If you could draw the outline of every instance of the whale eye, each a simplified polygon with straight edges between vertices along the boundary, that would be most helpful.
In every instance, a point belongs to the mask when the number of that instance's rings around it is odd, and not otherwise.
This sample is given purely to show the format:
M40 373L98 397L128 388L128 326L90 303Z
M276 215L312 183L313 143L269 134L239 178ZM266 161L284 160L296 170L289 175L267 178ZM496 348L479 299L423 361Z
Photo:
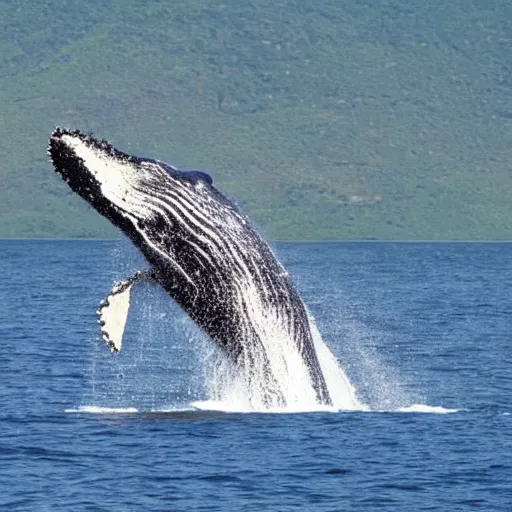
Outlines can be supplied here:
M193 179L206 182L207 184L211 185L213 184L213 180L211 176L207 173L203 171L197 170L193 170L191 171L187 171L188 176Z

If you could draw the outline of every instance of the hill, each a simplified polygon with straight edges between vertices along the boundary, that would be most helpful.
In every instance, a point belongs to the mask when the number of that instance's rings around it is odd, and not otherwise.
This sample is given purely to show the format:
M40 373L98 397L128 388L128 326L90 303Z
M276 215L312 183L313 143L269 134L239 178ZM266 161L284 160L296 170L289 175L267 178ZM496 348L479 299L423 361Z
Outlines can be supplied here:
M53 172L45 153L48 135L56 124L90 131L130 153L160 158L179 167L209 170L219 188L236 199L271 239L510 239L512 183L512 6L507 0L473 1L381 1L229 0L219 3L203 0L141 2L114 0L107 2L3 0L0 11L0 237L114 237L115 230L65 187Z

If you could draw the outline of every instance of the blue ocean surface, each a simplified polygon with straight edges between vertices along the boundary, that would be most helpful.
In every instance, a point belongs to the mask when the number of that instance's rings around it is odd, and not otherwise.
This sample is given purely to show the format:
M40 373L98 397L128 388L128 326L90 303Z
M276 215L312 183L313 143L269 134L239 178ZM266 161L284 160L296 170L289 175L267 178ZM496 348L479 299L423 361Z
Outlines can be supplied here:
M0 510L11 511L374 511L421 511L512 510L512 368L511 343L512 279L512 243L282 243L274 245L280 259L293 277L326 342L346 372L367 410L295 413L236 412L193 405L208 400L207 365L216 349L163 292L148 284L136 289L121 353L113 356L102 342L95 311L114 283L145 264L127 241L4 241L0 242Z

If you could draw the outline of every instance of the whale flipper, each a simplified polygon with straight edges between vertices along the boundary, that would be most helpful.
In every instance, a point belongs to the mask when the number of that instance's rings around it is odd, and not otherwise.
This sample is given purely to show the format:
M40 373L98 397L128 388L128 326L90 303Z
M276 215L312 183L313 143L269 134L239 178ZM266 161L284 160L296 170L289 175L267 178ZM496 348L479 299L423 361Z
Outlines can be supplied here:
M127 279L115 283L111 291L107 296L104 301L101 302L97 311L98 321L100 323L104 341L108 344L112 352L119 352L121 349L123 336L129 310L131 293L134 284L142 279L147 280L155 280L154 272L147 270L141 271L139 270Z

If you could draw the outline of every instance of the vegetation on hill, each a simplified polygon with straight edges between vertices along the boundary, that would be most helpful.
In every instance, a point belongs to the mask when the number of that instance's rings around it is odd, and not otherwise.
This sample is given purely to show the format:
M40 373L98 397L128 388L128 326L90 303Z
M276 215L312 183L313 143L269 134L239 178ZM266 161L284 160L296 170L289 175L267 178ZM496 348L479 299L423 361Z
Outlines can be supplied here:
M114 228L69 191L53 172L45 152L49 134L56 124L91 131L129 153L160 158L179 167L209 170L219 188L236 199L271 239L511 239L512 206L512 4L507 0L406 1L266 0L107 1L3 0L0 11L0 237L104 237L116 235Z

